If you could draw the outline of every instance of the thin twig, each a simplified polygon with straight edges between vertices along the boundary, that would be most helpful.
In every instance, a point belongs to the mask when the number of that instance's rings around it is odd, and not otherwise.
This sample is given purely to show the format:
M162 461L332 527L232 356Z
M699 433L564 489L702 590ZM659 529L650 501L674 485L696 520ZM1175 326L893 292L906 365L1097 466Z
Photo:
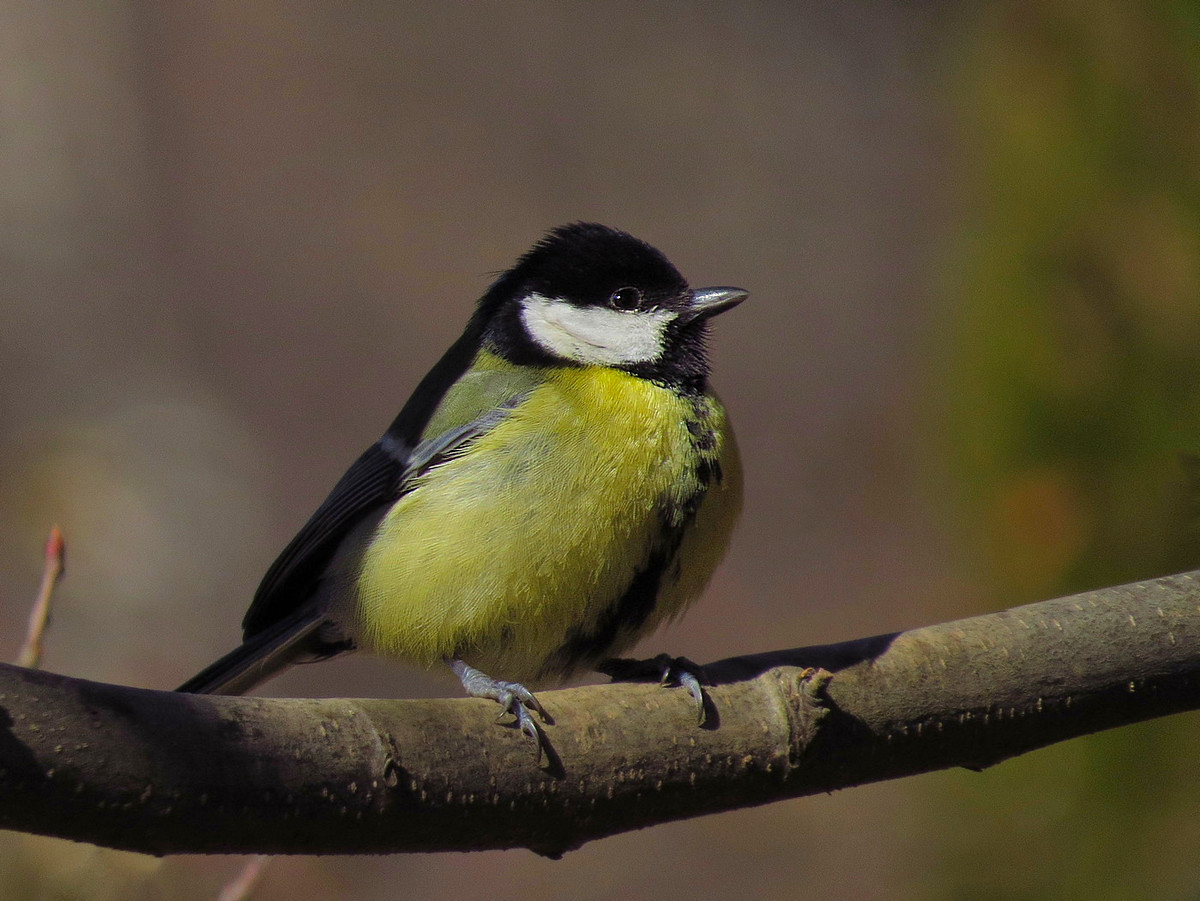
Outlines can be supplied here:
M218 901L243 901L250 896L250 893L259 880L264 868L271 858L269 855L257 855L247 861L237 876L223 887L218 897Z
M29 668L35 668L39 666L42 654L42 640L49 621L53 591L65 570L65 543L60 529L55 525L51 530L45 546L43 574L37 597L30 614L26 637L18 656L18 665Z

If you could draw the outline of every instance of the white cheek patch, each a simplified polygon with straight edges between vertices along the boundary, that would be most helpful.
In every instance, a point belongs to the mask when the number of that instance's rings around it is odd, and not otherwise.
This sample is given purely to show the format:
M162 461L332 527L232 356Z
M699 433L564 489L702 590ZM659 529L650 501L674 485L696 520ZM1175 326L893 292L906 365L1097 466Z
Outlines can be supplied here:
M580 307L563 300L534 293L522 299L521 318L527 333L543 349L560 358L583 364L610 366L652 362L662 354L665 328L678 314L669 311L657 310L625 312L596 306Z

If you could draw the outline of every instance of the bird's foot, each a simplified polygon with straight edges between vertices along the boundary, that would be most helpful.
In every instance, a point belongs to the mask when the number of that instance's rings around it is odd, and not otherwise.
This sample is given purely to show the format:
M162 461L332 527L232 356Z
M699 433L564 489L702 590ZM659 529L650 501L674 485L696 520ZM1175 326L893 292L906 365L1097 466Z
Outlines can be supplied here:
M597 671L609 676L615 681L646 681L657 678L662 686L679 686L685 689L694 701L699 725L704 726L709 720L710 699L703 689L703 684L712 684L703 671L703 667L684 657L674 657L664 653L652 658L643 660L624 658L612 658L602 661L597 667Z
M470 666L460 659L449 660L451 668L459 678L467 694L471 697L495 700L502 708L500 719L509 713L513 716L520 731L535 743L539 763L546 743L546 738L530 712L536 712L546 724L553 725L554 721L531 691L519 683L497 680Z

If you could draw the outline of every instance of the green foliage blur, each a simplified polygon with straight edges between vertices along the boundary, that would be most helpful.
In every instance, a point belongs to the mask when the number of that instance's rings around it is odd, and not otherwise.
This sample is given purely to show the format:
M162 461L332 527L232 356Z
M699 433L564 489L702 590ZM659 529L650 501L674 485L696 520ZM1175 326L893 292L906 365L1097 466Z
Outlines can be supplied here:
M962 162L959 173L968 211L953 239L946 314L943 437L959 492L960 534L1000 606L1195 568L1200 560L1193 455L1200 451L1200 6L1190 0L1147 3L1021 2L981 5L958 59L954 83ZM1108 733L1029 755L980 777L961 773L940 784L923 826L940 849L931 898L1200 898L1200 780L1196 779L1200 718L1189 716Z

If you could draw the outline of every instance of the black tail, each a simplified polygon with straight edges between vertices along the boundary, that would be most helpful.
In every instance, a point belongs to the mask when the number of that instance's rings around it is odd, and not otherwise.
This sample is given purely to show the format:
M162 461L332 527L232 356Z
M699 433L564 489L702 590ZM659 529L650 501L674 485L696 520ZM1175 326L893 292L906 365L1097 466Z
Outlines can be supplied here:
M292 665L319 657L331 656L329 648L318 640L318 631L325 621L315 610L315 605L308 605L251 637L180 686L177 691L191 693L241 695Z

